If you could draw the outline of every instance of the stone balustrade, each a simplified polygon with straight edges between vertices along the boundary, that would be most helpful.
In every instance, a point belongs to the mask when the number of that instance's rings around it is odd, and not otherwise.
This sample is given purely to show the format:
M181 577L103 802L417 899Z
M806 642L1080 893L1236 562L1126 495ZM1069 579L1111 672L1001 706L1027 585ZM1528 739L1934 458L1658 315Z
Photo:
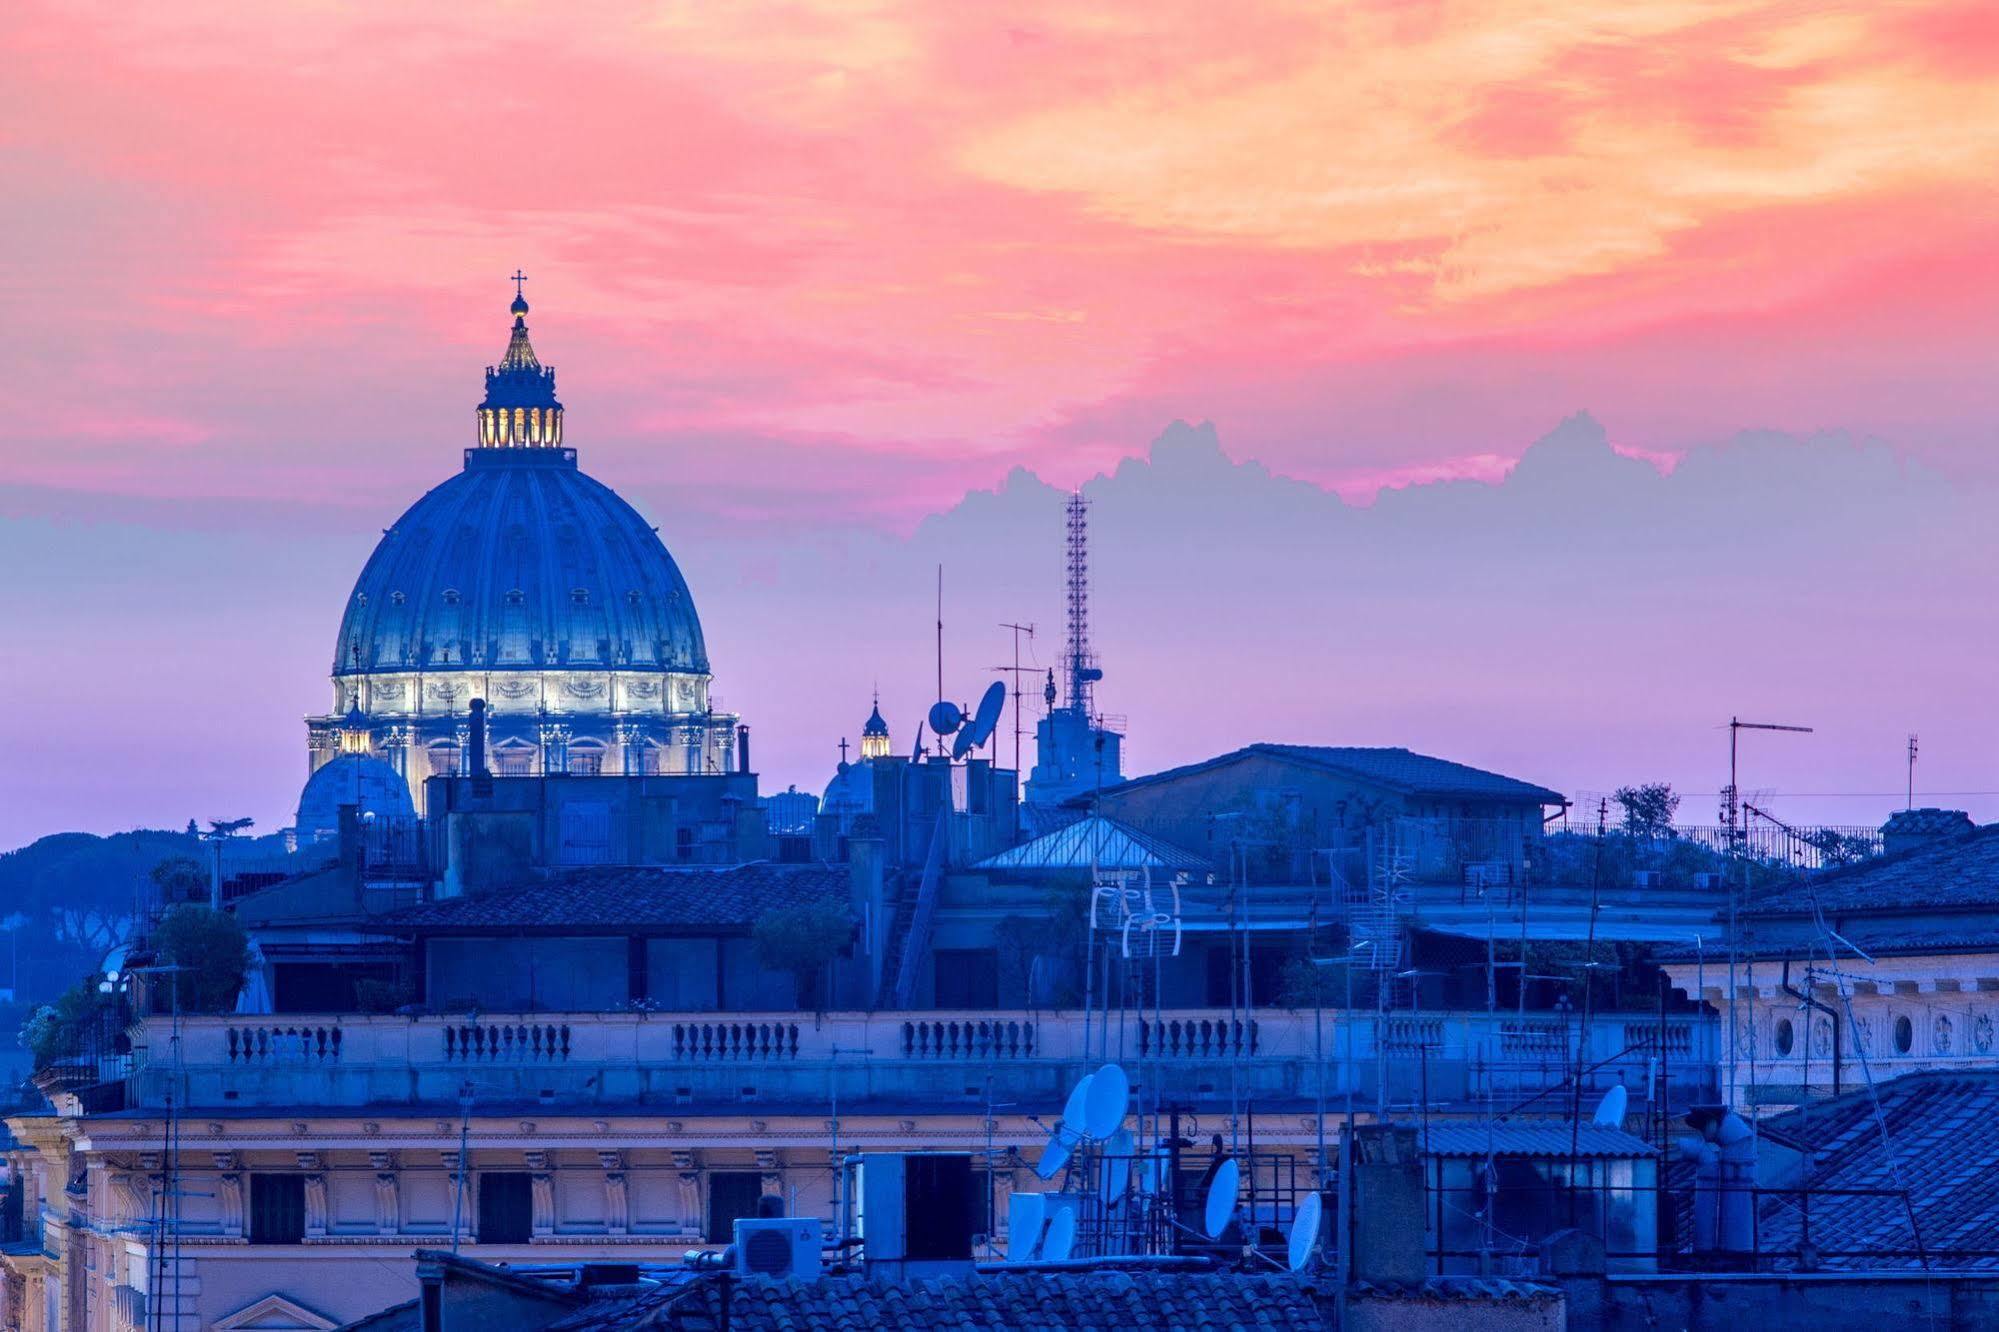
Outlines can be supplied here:
M1580 1056L1598 1080L1641 1085L1662 1044L1676 1082L1708 1076L1718 1047L1712 1019L1601 1014L1584 1035L1579 1017L1419 1011L1389 1013L1259 1009L1253 1015L1221 1009L1103 1015L1074 1012L613 1013L183 1017L179 1061L186 1084L184 1104L337 1104L451 1102L469 1079L484 1095L544 1101L775 1102L811 1100L837 1080L842 1095L961 1100L998 1075L1013 1097L1051 1100L1109 1051L1134 1073L1190 1092L1233 1084L1263 1097L1307 1097L1353 1084L1369 1088L1418 1083L1443 1098L1541 1085ZM131 1084L141 1105L162 1100L170 1067L165 1019L153 1019L138 1030L138 1073Z

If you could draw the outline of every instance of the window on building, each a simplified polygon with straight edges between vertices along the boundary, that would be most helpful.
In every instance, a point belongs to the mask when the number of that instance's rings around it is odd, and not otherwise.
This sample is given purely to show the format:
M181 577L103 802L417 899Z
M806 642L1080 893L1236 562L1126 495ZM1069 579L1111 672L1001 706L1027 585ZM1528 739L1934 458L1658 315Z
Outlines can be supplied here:
M971 949L939 949L934 951L935 967L934 1000L935 1008L987 1010L998 1006L998 964L996 948Z
M298 1174L252 1173L251 1178L249 1239L252 1244L301 1244L305 1229L304 1177Z
M272 964L272 1011L279 1013L337 1013L359 1011L382 1011L378 996L394 995L399 977L396 965L389 963L285 963ZM361 1002L364 992L371 997L368 1005Z
M523 1171L482 1171L477 1176L478 1211L477 1224L477 1242L484 1244L528 1244L532 1235L532 1188L530 1175Z
M1896 1017L1893 1029L1893 1041L1896 1054L1906 1054L1911 1051L1913 1043L1913 1022L1907 1015Z
M691 827L682 826L675 828L675 856L678 861L688 861L693 858L695 846L695 833Z
M1246 938L1245 943L1250 949L1249 981L1251 1005L1257 1007L1273 1006L1279 1002L1284 982L1284 966L1287 960L1284 950L1270 942ZM1206 1004L1210 1007L1230 1007L1232 1002L1241 1003L1242 961L1240 954L1226 945L1217 945L1209 948L1206 955Z
M708 1212L706 1238L710 1243L726 1243L734 1241L733 1224L738 1219L755 1217L762 1190L762 1177L759 1171L711 1171L708 1176Z
M1774 1034L1774 1043L1777 1055L1781 1057L1787 1057L1792 1053L1795 1043L1795 1031L1793 1023L1789 1018L1783 1018L1777 1022Z

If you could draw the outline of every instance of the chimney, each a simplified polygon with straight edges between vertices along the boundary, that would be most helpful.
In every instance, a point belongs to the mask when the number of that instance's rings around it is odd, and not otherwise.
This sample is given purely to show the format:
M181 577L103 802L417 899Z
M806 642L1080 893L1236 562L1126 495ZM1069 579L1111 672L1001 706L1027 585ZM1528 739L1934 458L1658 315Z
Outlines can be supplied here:
M1932 808L1919 808L1896 812L1882 825L1883 853L1892 855L1925 844L1958 836L1972 831L1977 827L1966 811Z
M487 735L486 701L482 698L475 698L470 701L468 772L473 781L474 796L491 795L492 784L486 761Z
M1400 1285L1421 1282L1426 1274L1426 1229L1424 1172L1415 1128L1390 1123L1358 1126L1352 1146L1353 1180L1351 1199L1352 1280Z
M738 772L747 774L751 771L750 728L745 724L739 724L736 729L738 756Z

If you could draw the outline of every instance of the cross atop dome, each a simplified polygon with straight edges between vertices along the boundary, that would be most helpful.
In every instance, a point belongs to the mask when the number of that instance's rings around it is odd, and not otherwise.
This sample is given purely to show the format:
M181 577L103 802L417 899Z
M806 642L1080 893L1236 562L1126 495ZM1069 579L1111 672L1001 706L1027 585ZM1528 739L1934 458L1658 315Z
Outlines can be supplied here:
M508 279L516 283L516 295L510 307L513 323L509 343L499 364L486 369L486 394L478 410L479 445L485 448L550 448L562 445L562 407L555 395L554 369L541 366L530 341L525 318L530 309L522 293L527 276L520 268Z

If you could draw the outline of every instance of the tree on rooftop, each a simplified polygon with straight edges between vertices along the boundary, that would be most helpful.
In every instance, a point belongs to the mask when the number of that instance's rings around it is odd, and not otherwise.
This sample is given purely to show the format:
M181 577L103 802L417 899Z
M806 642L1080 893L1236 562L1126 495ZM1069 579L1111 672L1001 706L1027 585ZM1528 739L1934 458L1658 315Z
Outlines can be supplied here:
M815 1009L824 1002L822 979L833 960L850 949L854 922L846 904L829 897L812 902L768 911L757 918L752 927L753 944L760 964L769 970L789 973L794 979L798 995L808 995Z
M1673 819L1680 804L1680 798L1668 783L1647 783L1642 785L1620 787L1613 794L1613 799L1622 807L1624 831L1635 837L1657 838L1671 836Z
M227 1012L234 1007L249 966L248 938L244 930L231 914L185 903L168 909L153 932L150 941L160 965L182 968L171 975L182 1012L208 1013Z
M210 887L210 876L197 861L189 857L175 856L160 860L148 874L157 891L157 901L164 905L206 901Z

